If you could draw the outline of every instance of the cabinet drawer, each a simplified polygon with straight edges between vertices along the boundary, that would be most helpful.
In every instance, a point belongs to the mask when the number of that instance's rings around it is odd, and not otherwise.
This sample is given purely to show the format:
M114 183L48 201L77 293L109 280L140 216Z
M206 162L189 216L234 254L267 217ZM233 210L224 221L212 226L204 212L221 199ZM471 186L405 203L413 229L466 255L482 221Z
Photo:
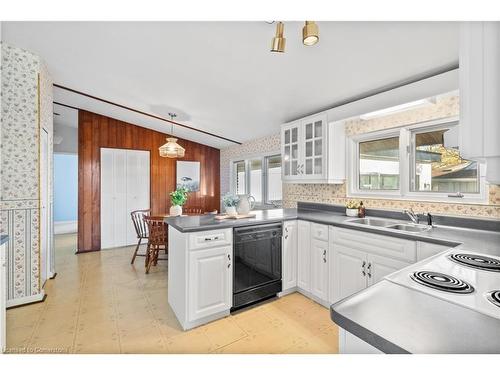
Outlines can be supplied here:
M189 249L194 250L214 247L219 246L232 245L232 231L229 227L228 229L215 230L211 231L197 232L189 235Z
M416 241L402 239L384 235L369 233L362 231L339 228L333 228L333 243L341 245L361 251L363 251L402 260L409 262L416 262Z
M313 223L311 225L311 233L313 238L316 239L324 241L328 241L328 227L329 226L321 224Z

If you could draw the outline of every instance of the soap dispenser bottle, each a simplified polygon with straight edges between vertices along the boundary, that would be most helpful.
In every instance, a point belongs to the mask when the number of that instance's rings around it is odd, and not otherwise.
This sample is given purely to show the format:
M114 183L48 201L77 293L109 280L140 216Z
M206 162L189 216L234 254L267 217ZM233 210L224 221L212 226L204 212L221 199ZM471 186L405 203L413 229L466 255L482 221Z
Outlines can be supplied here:
M366 214L366 211L362 201L361 201L358 208L358 217L360 218L364 218Z

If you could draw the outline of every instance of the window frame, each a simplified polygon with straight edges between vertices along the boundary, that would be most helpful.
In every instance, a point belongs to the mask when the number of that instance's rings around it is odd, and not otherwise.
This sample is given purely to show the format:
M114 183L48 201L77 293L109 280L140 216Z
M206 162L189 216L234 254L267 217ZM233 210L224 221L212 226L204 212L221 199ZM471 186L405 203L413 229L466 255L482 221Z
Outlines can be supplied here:
M347 137L348 147L347 153L349 177L347 181L348 185L347 196L354 198L393 199L415 201L424 201L450 203L488 203L488 195L485 177L486 167L484 163L477 161L479 166L479 193L462 193L464 197L449 197L450 193L426 191L413 191L413 175L415 171L415 150L414 135L418 133L452 127L460 125L458 116L445 118L407 125ZM359 143L392 137L399 136L399 168L400 182L399 190L365 190L359 189Z
M262 167L261 174L261 188L263 200L262 202L256 202L255 209L260 209L281 208L283 200L277 201L279 207L277 207L269 200L268 193L268 188L267 184L268 180L268 160L272 157L278 156L282 159L281 152L272 152L250 155L243 158L238 158L230 159L230 191L232 194L236 194L235 187L235 163L240 162L245 162L245 194L250 194L251 179L250 172L250 161L260 159ZM281 166L283 169L283 164ZM280 179L282 177L281 173ZM282 164L283 160L281 160Z

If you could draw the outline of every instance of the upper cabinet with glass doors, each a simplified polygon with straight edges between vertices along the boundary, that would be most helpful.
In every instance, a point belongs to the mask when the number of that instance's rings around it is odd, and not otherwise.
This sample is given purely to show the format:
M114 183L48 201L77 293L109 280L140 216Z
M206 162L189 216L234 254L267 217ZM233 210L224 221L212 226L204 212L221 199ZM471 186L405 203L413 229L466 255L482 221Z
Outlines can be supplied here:
M326 112L311 116L283 125L281 137L283 166L282 171L282 178L283 182L304 183L343 183L345 178L345 137L343 124L339 123L328 124Z

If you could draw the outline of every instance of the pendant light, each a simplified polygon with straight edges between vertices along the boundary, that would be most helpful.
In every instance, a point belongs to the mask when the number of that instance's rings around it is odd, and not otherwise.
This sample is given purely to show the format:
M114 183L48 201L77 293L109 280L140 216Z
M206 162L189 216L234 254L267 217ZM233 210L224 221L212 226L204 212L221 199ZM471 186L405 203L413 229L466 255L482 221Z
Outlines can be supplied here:
M185 153L185 149L177 143L177 138L171 137L166 138L167 143L159 147L159 152L161 157L175 158L179 158L184 157ZM169 113L170 118L171 116L171 122L177 115L174 113ZM173 121L171 124L171 133L173 136Z
M271 52L278 52L283 53L285 49L286 38L283 37L284 33L284 24L281 22L277 22L276 29L276 34L274 38L272 40Z
M304 26L302 31L303 37L303 44L307 46L311 46L315 44L319 41L319 30L317 24L313 21L305 21L305 26Z

